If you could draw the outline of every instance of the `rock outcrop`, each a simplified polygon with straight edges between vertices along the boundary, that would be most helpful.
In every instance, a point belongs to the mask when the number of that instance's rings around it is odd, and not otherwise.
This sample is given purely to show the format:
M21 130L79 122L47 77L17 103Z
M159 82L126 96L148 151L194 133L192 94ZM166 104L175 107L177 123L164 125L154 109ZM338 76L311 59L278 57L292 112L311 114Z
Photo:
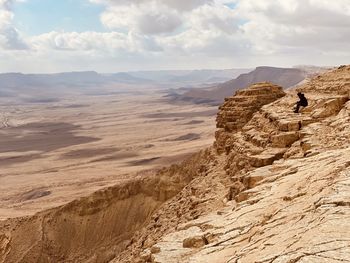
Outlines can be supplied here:
M211 164L207 174L191 182L186 188L206 189L206 193L216 193L216 198L222 198L220 204L210 205L210 200L206 200L206 211L194 219L189 218L183 223L171 228L149 244L150 250L148 260L139 262L187 262L191 263L222 262L248 263L255 262L350 262L349 206L350 200L350 103L349 99L350 83L350 66L345 66L317 77L297 90L305 93L310 105L297 114L292 111L297 99L296 90L287 90L287 95L279 99L271 99L272 103L258 106L254 109L251 105L237 104L241 101L239 93L225 102L218 117L219 134L217 133L216 149L219 153ZM183 200L179 196L160 207L162 214L157 220L166 226L167 208ZM212 184L226 182L223 188L205 188L209 186L201 183L210 178ZM113 262L129 262L118 256ZM192 205L189 210L196 211L199 205ZM138 263L139 258L135 252L133 259ZM242 120L240 124L230 124L237 120ZM134 252L141 248L134 247ZM197 192L203 193L203 189Z
M280 87L266 83L253 86L228 99L220 109L215 146L201 152L181 164L165 168L152 177L143 176L128 185L115 187L90 197L35 216L2 223L0 234L0 262L76 262L195 263L220 262L243 263L277 263L306 262L333 263L350 261L350 100L350 66L343 66L316 78L295 90L288 90L285 95ZM297 115L292 111L297 99L296 91L304 92L310 104Z
M216 138L215 147L219 153L224 152L226 146L226 142L232 133L238 131L252 118L253 114L259 110L262 106L270 103L286 95L285 94L282 87L267 82L255 84L243 90L237 91L235 95L226 99L223 105L219 107L219 112L217 116L217 128L220 128L216 133Z

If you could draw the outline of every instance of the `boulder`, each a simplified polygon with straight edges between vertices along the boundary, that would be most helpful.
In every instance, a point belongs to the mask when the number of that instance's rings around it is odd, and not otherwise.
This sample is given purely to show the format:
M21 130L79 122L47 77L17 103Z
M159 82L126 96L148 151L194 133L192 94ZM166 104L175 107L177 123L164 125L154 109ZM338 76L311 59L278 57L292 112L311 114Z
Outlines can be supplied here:
M207 244L208 244L208 242L204 236L193 236L195 237L190 237L185 239L183 242L183 247L186 248L198 248L202 247Z

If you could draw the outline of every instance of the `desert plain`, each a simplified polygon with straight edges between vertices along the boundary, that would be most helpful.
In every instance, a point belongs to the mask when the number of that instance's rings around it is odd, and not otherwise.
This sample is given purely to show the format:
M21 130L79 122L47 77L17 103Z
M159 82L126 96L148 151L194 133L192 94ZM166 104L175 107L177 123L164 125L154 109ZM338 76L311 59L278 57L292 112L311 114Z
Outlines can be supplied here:
M0 99L0 220L28 215L64 204L68 202L90 194L100 189L123 182L137 176L143 176L157 169L180 161L197 151L213 144L217 106L169 103L164 97L164 92L156 89L133 89L127 92L98 94L76 94L64 97L57 101L45 101L22 103L4 98Z

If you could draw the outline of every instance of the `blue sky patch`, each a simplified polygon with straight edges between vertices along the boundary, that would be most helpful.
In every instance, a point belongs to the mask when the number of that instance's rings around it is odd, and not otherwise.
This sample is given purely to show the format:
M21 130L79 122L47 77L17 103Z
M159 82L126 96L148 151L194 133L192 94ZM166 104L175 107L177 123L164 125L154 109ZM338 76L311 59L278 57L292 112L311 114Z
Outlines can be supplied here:
M231 9L235 9L237 7L237 3L226 3L225 6L229 7Z
M15 21L17 27L27 35L36 35L53 31L64 31L75 32L94 31L101 32L106 31L100 21L100 14L105 10L103 6L94 4L84 0L27 0L26 2L16 3L14 7Z

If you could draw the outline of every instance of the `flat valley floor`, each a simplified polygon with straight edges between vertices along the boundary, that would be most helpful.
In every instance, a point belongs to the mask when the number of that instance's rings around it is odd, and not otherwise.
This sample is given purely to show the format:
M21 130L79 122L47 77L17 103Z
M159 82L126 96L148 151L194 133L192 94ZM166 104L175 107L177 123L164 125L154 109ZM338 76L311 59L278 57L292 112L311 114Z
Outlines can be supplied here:
M50 208L58 206L83 196L86 196L97 190L125 181L139 174L146 174L158 168L178 162L195 152L212 144L214 136L216 107L201 105L189 105L169 104L161 97L165 94L154 91L128 94L128 93L93 96L85 95L67 98L58 102L18 104L0 100L0 220L32 214Z

